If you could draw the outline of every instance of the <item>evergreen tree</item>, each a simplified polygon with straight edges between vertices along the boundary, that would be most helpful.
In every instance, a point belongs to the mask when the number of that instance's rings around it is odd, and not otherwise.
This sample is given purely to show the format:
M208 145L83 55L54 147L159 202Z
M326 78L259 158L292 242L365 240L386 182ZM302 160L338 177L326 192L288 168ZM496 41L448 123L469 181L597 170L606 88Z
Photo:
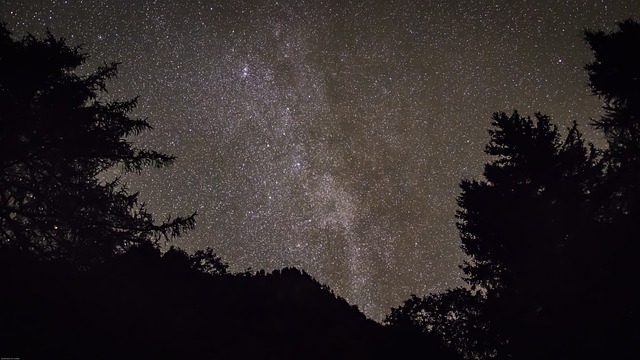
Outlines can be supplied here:
M122 101L105 101L101 97L106 91L106 82L117 75L117 63L106 64L88 75L79 75L78 70L89 58L79 47L69 47L63 39L57 39L49 33L42 40L30 35L15 41L4 25L0 25L0 144L0 246L31 251L49 258L63 258L85 263L105 258L132 245L176 236L194 226L194 215L157 223L138 199L138 193L131 193L120 179L103 180L104 172L115 167L127 173L140 172L146 165L161 168L174 162L173 156L136 147L128 140L132 137L152 128L145 119L130 118L129 113L136 107L137 99Z
M470 259L462 265L470 290L458 289L442 294L435 294L421 300L418 305L406 303L398 312L407 312L415 319L414 311L408 305L421 309L423 326L442 337L447 345L456 348L468 358L538 358L548 356L548 348L536 348L532 344L546 338L547 342L555 341L546 327L551 320L563 311L559 304L573 302L573 297L564 290L576 287L575 262L568 261L581 249L581 242L588 226L589 211L588 200L590 183L596 179L595 151L588 151L575 124L563 141L547 116L537 113L534 120L514 112L511 116L501 113L494 114L490 142L485 151L496 159L486 165L483 181L465 180L461 183L462 193L458 201L460 209L457 215L463 249Z
M605 116L593 122L596 128L603 131L608 142L611 160L618 166L630 166L640 161L640 54L640 23L632 20L628 20L618 24L620 30L609 34L600 31L594 32L586 30L585 39L590 46L594 54L594 61L584 66L589 75L589 84L593 93L604 100Z
M640 319L637 308L640 298L636 289L632 285L640 275L640 266L636 257L640 250L640 156L640 22L627 20L618 24L618 30L610 33L587 31L584 37L594 53L594 61L586 65L592 92L603 100L605 114L599 119L593 121L593 125L604 133L608 145L603 154L604 179L592 194L599 206L598 219L600 225L598 232L603 245L597 259L598 277L597 286L604 295L597 297L598 303L594 305L602 309L594 321L613 340L609 347L627 349L629 344L640 341L640 333L637 329L637 324Z
M569 311L577 311L573 306L587 279L581 259L591 258L588 246L592 215L589 199L591 184L599 178L595 163L596 151L588 152L575 125L570 129L566 139L561 142L556 128L550 125L548 117L536 113L536 122L515 115L496 114L493 119L496 130L491 132L492 139L486 151L498 159L485 166L485 182L463 181L458 217L463 249L471 259L462 267L472 288L484 293L485 299L482 317L490 335L488 353L495 352L497 358L546 358L563 351L568 345L565 339L566 333L575 331L570 321L563 330L557 320L569 316ZM555 322L557 327L548 326Z
M208 247L204 250L199 250L189 257L193 268L203 273L214 275L223 275L228 273L228 264L223 261L221 257L214 253L212 248Z
M605 100L605 115L592 124L603 131L609 145L603 151L586 147L574 123L564 141L546 116L536 114L535 121L518 115L494 114L491 140L485 151L495 159L485 166L484 181L462 181L458 215L462 246L469 259L463 266L471 292L461 289L420 299L412 298L391 314L389 321L396 324L409 323L440 335L444 341L469 358L531 359L548 358L622 358L633 354L633 347L640 339L637 305L640 299L633 285L640 274L637 258L639 252L640 216L640 69L640 23L629 20L619 24L619 30L610 34L587 31L585 38L595 54L595 61L587 65L592 92Z
M439 342L444 348L455 351L465 358L486 358L491 357L491 353L486 350L490 348L487 344L487 327L482 319L484 298L481 294L473 292L465 288L456 288L440 293L434 294L424 297L413 295L400 306L392 309L390 314L384 320L385 325L408 332L419 332L434 338L434 343Z

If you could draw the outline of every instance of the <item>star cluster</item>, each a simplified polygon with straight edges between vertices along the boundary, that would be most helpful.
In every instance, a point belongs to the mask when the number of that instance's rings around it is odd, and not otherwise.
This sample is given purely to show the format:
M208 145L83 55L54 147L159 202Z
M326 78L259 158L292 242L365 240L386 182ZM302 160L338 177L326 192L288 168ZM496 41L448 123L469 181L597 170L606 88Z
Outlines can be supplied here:
M86 71L106 61L122 61L119 78L111 83L109 97L121 99L141 95L137 115L148 117L155 129L138 140L142 145L177 155L180 160L170 169L148 171L130 181L157 215L199 213L197 229L176 242L190 251L210 246L237 270L301 267L377 321L412 293L425 294L461 284L459 265L464 260L455 225L456 198L461 178L480 177L491 112L517 109L525 115L538 111L551 115L561 127L576 121L583 124L600 113L598 100L589 95L583 66L592 56L580 36L585 28L611 30L617 21L640 15L638 0L584 1L336 1L332 0L214 1L85 1L4 0L0 6L0 17L18 37L26 33L43 34L46 28L75 45L80 43L91 56Z

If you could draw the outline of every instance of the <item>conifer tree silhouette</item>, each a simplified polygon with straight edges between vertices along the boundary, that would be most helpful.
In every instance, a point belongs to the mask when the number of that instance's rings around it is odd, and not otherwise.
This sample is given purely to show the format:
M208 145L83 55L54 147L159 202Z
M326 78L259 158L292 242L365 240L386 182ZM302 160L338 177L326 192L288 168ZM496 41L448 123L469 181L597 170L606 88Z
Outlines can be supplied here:
M194 227L194 214L157 223L138 198L138 193L133 193L117 178L113 180L100 179L104 172L115 167L128 172L141 172L146 165L161 168L174 162L173 156L134 146L128 139L152 128L146 119L130 118L129 113L136 107L137 99L122 101L106 101L101 97L106 91L106 82L117 75L117 63L106 64L88 75L79 75L79 69L89 57L78 47L72 47L49 33L41 40L31 35L15 41L4 25L0 26L0 146L0 246L31 251L50 258L64 258L83 263L99 260L142 242L156 242L162 237L170 238Z
M595 60L586 66L593 93L604 100L605 115L591 124L603 132L609 145L600 151L592 145L586 146L575 123L563 138L547 116L536 114L534 119L514 114L494 113L490 141L485 152L494 159L484 166L484 180L462 180L457 215L463 250L469 257L462 267L468 287L422 298L414 297L392 312L386 321L392 325L417 327L440 336L443 342L468 358L526 359L595 357L606 358L622 358L633 353L632 345L640 340L637 305L640 299L632 285L640 274L637 258L640 247L640 115L640 25L631 19L620 23L618 31L609 33L585 31L585 40L594 52Z

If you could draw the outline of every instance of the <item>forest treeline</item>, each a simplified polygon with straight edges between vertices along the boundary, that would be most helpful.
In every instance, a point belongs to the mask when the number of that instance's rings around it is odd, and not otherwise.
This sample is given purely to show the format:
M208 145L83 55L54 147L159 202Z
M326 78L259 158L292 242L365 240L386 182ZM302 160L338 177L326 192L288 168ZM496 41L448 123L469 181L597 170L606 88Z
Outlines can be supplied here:
M190 255L174 247L162 254L160 245L194 228L196 213L158 222L120 178L106 179L100 176L113 167L126 174L171 165L174 156L136 147L129 139L152 128L147 120L129 117L138 100L105 101L106 83L116 75L118 63L109 63L86 75L77 72L89 55L48 33L43 39L28 35L16 41L4 25L0 26L0 336L0 356L27 358L314 358L399 358L416 356L441 359L629 358L640 339L638 327L638 244L640 228L640 23L627 19L613 32L585 31L585 40L594 52L594 60L585 66L593 94L603 99L604 116L590 122L607 139L604 149L586 143L576 124L561 132L546 115L494 114L486 153L492 157L481 180L462 180L457 217L463 249L469 259L462 265L467 286L421 297L414 296L390 312L383 325L374 322L300 270L230 274L225 263L210 248Z
M44 262L29 253L0 251L1 321L0 351L4 357L18 357L22 359L214 359L218 358L243 359L280 359L381 358L408 357L412 352L426 346L437 358L456 359L454 352L440 350L436 339L410 330L386 328L367 318L355 307L335 295L304 272L290 268L272 272L229 274L210 252L190 256L178 249L173 248L163 254L151 244L143 244L81 272L69 262Z

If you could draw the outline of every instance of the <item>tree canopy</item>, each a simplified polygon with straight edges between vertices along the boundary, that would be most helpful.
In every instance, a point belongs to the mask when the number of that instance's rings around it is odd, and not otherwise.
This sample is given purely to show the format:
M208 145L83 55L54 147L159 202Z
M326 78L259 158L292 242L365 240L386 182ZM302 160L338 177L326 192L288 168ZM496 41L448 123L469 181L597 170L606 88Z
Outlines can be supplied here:
M640 230L640 124L640 23L627 19L612 33L585 31L585 39L593 51L596 59L586 66L592 92L604 100L605 116L591 122L607 138L607 148L599 149L585 143L575 123L563 136L545 115L537 113L533 119L517 114L494 113L490 141L484 151L494 159L484 167L484 180L462 180L457 217L463 250L469 258L462 266L468 287L422 298L414 297L392 312L387 321L390 325L420 327L422 331L440 336L443 342L468 358L526 359L624 356L639 339L637 306L639 299L632 285L640 274L637 259Z
M104 175L107 170L116 168L126 173L139 172L148 166L162 168L172 163L175 158L164 153L136 147L129 139L151 129L149 121L129 116L138 100L108 101L104 99L107 82L117 75L117 63L109 63L86 75L79 74L89 56L79 47L72 47L49 33L42 39L29 35L19 40L14 39L4 25L0 25L0 156L0 245L32 251L50 258L65 258L84 263L106 258L134 244L174 237L193 227L195 214L158 223L139 200L138 193L132 193L119 177L108 181Z

